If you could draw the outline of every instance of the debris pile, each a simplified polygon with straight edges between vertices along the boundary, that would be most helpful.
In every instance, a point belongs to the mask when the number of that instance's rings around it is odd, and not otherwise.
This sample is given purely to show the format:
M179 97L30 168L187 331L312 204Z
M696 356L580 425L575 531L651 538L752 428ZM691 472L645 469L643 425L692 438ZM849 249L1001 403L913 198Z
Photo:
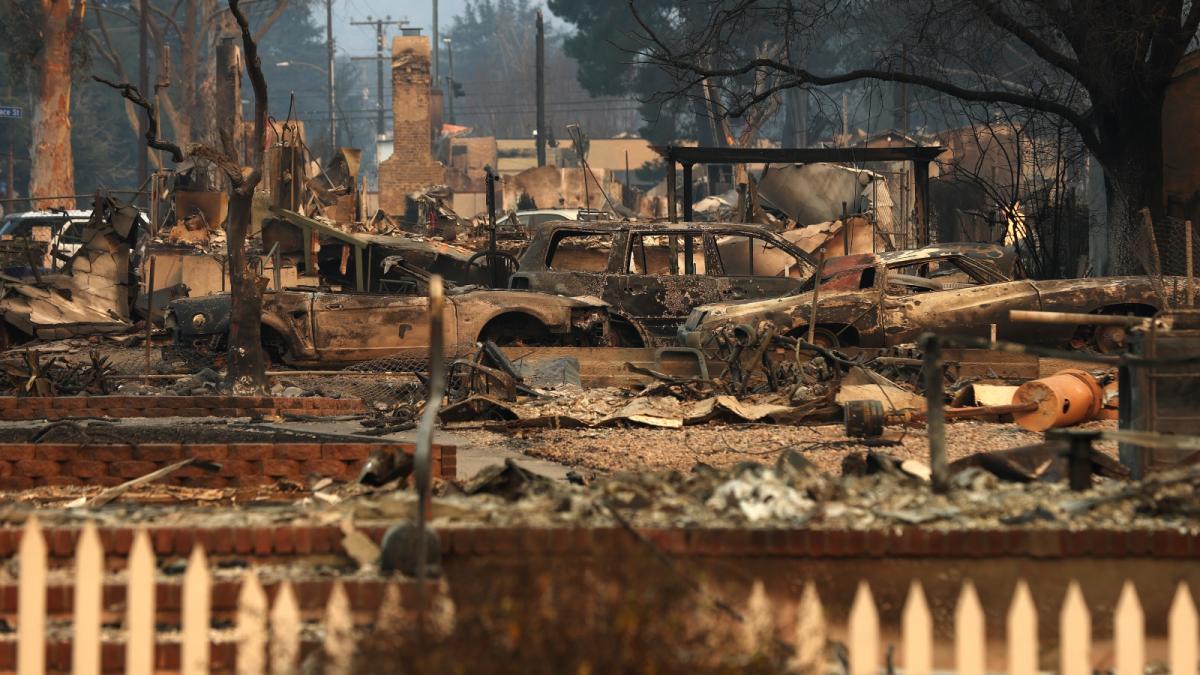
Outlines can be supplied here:
M874 458L869 475L837 477L818 472L798 451L785 453L773 467L747 462L722 471L701 463L688 472L624 472L568 482L552 481L510 462L488 469L462 484L442 483L436 492L433 526L612 526L615 517L640 527L798 527L866 529L914 525L974 529L1022 526L1043 528L1084 527L1111 528L1147 528L1178 527L1197 531L1195 516L1200 510L1196 489L1200 488L1200 469L1191 467L1164 472L1139 483L1101 477L1093 490L1072 492L1062 482L1013 482L968 462L955 468L948 494L934 494L918 465L891 465L886 458ZM343 504L358 521L411 506L411 493L376 492L363 494Z

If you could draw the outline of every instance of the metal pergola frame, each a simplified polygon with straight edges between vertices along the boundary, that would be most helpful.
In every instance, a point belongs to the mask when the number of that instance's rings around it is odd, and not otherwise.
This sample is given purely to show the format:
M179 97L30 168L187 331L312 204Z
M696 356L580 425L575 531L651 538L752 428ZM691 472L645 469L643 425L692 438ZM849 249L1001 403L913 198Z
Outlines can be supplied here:
M697 164L806 164L823 162L845 164L855 164L871 162L911 162L913 166L914 186L914 206L927 243L930 239L928 202L929 192L929 163L947 149L939 146L888 147L881 148L735 148L669 146L656 146L652 148L665 159L667 165L668 213L670 222L678 222L676 185L677 163L683 166L683 221L692 222L692 184L693 166Z

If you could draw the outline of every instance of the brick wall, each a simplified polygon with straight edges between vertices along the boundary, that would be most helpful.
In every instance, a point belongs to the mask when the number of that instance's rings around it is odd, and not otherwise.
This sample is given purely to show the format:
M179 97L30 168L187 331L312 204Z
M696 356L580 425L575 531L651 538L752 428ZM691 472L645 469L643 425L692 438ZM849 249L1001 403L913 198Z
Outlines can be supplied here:
M60 419L86 417L243 417L273 415L336 416L365 412L366 408L360 399L337 399L317 397L215 396L66 396L62 397L0 397L0 420Z
M430 69L431 49L428 36L402 36L394 39L392 53L393 117L393 154L381 164L379 171L380 197L379 207L389 214L402 214L405 209L405 196L411 192L445 182L445 169L432 158L433 125L430 104L431 76Z
M0 490L21 490L54 485L111 486L141 476L188 457L207 460L220 466L214 472L188 465L155 483L202 488L250 487L274 486L281 480L303 484L311 477L326 477L344 481L355 480L372 451L396 448L411 455L416 449L412 444L378 443L142 443L114 444L0 443ZM432 472L435 477L453 479L457 471L455 447L434 445L432 453Z

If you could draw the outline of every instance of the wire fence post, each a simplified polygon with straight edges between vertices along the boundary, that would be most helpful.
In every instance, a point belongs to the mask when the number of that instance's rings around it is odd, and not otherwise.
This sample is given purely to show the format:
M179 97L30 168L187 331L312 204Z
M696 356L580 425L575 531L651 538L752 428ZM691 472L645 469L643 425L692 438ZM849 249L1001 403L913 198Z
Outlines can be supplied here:
M945 493L948 487L947 464L945 441L945 418L940 339L935 335L927 334L921 337L921 347L924 359L923 369L927 408L926 412L933 490L938 493Z

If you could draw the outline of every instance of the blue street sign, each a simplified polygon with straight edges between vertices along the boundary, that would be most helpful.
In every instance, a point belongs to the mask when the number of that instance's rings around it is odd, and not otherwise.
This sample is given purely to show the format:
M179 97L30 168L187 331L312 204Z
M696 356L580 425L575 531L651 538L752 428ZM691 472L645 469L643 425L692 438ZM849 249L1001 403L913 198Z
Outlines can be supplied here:
M12 106L0 106L0 118L11 118L15 119L23 117L23 108Z

